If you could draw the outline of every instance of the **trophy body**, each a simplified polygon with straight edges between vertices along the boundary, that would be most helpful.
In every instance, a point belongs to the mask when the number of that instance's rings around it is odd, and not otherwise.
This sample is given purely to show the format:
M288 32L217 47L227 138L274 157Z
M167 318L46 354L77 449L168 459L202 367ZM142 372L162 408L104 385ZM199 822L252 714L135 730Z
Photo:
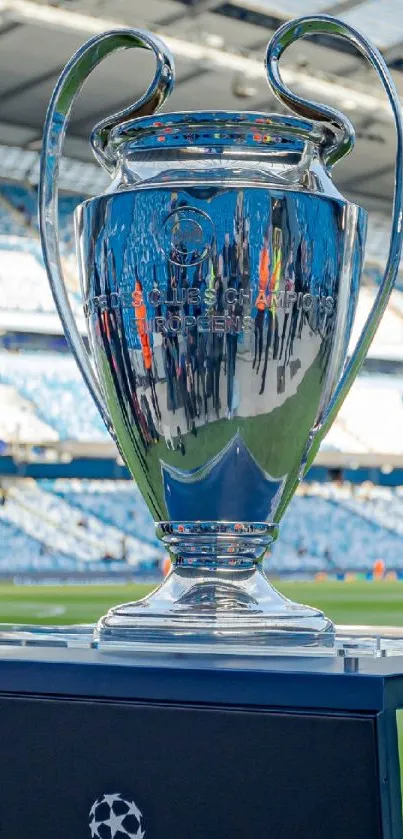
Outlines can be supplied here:
M41 196L44 251L51 283L75 355L121 454L137 482L174 564L170 573L158 590L137 603L115 607L97 624L96 641L100 646L173 645L193 648L238 650L271 645L322 646L334 643L333 624L318 610L287 601L270 585L262 571L262 558L277 534L280 518L358 371L390 294L400 255L401 231L398 221L402 190L397 190L390 259L383 286L349 367L346 360L360 283L366 232L366 212L341 196L331 180L331 165L350 150L354 139L350 124L339 112L301 100L282 86L276 69L278 57L287 44L286 29L302 34L298 22L285 25L269 46L267 66L273 90L299 114L310 118L231 112L179 113L149 116L171 88L172 64L159 43L145 33L109 33L111 46L149 46L160 63L152 86L139 104L95 127L91 140L95 154L115 179L105 195L86 201L75 211L80 274L90 347L96 375L91 370L58 280L52 157L44 153ZM76 67L99 46L96 37L65 71L49 110L47 147L57 157L62 139L60 102ZM356 41L378 68L366 42L356 35ZM393 104L394 91L388 78L383 81ZM345 35L345 25L333 22ZM396 117L400 142L400 113Z
M246 178L226 188L221 175L221 185L163 187L156 185L114 193L85 202L77 211L82 287L92 352L121 453L135 478L174 560L176 584L180 589L172 611L172 633L189 633L189 621L210 624L214 634L222 617L229 637L232 613L241 613L244 626L249 622L282 632L323 630L330 624L313 610L292 606L269 590L269 602L263 607L253 588L265 588L258 566L269 542L276 536L281 508L301 469L312 428L319 421L338 380L346 356L359 286L366 218L365 211L337 197L244 183ZM111 618L115 628L119 619L137 621L167 619L168 603L153 596ZM238 616L234 628L239 641Z
M77 210L82 289L92 352L120 449L156 521L184 523L195 521L275 524L283 502L300 471L309 438L334 392L346 357L360 281L367 213L340 199L257 186L238 186L207 187L135 188L88 201ZM203 249L211 254L202 259Z

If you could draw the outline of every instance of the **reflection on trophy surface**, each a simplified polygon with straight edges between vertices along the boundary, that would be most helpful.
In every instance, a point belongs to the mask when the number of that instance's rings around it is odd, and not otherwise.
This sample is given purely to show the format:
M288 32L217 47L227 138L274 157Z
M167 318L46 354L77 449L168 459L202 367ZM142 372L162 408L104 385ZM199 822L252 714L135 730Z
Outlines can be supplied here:
M92 350L119 443L157 520L273 522L303 456L310 430L331 396L347 351L360 276L365 217L363 211L309 196L259 188L211 188L207 200L203 188L170 190L153 187L89 201L78 212L78 231L86 236L81 247L83 286ZM207 231L206 237L196 221L199 215Z
M48 114L41 192L43 242L50 280L77 360L123 457L136 480L174 562L173 570L159 590L138 603L114 608L98 625L98 644L167 643L215 644L332 643L334 627L319 611L287 601L270 586L260 567L286 506L359 369L392 287L396 266L393 260L385 277L382 300L374 307L351 365L344 370L360 284L366 229L366 211L344 199L333 184L330 167L351 149L354 137L350 122L339 112L300 99L282 86L276 65L291 33L295 40L307 29L321 32L320 17L286 24L269 44L267 59L268 79L277 96L300 116L223 112L152 114L171 91L174 65L166 48L152 36L130 30L106 34L90 41L61 77ZM96 125L90 142L97 157L114 178L110 191L81 205L75 214L81 281L92 358L96 368L95 378L63 298L58 274L53 162L61 150L66 118L60 103L74 72L88 58L83 81L101 39L106 39L105 54L121 46L145 46L157 56L157 74L141 103ZM345 25L330 18L334 33L350 37L368 56L372 52L366 41ZM392 236L391 253L400 250L400 228ZM395 94L388 78L383 83L392 102Z

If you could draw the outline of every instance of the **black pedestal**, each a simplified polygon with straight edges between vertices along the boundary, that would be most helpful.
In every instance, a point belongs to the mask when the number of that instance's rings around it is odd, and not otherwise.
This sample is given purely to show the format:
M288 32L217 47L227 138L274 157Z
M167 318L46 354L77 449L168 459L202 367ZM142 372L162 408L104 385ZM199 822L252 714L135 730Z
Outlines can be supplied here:
M402 839L400 780L395 709L403 704L403 658L366 662L357 673L345 673L340 659L289 659L253 660L216 657L165 656L160 658L108 655L92 650L67 650L2 648L0 652L0 837L11 839L133 839L273 839Z

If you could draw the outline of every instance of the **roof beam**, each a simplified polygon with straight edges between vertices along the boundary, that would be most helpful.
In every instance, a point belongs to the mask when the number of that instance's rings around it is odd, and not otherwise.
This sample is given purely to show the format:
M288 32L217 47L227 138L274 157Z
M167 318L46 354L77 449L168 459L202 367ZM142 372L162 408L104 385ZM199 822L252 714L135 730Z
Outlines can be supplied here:
M11 21L7 21L1 26L0 27L0 39L14 30L20 28L22 25L22 23L18 21L14 21L10 20Z
M356 130L359 131L364 131L372 127L379 122L378 121L375 114L370 116L367 116L362 119L359 123L355 125Z
M338 183L337 186L343 195L348 195L352 196L354 201L361 206L365 207L367 203L367 208L369 211L374 210L385 213L390 213L391 205L391 198L386 198L382 195L369 191L368 192L359 190L350 189L350 185L348 181L345 183Z
M251 109L253 109L253 112L266 112L269 107L272 111L277 113L283 109L282 105L276 97L268 90L267 97L263 100L258 101L257 103L251 102Z
M330 3L321 13L324 14L339 15L349 11L367 2L367 0L339 0L339 2Z
M180 86L194 80L198 79L205 74L209 72L211 68L205 64L201 63L194 68L185 73L175 81L175 90ZM100 109L91 113L87 113L85 117L81 117L80 119L72 120L70 124L73 131L79 130L89 122L93 122L94 124L105 116L108 109L104 107L102 110ZM126 99L113 106L113 113L117 113L123 109L128 107L131 103ZM132 97L133 103L140 99L140 95Z
M387 64L390 64L397 59L403 58L403 40L400 39L389 47L382 50L383 56Z
M329 14L336 15L343 14L360 5L364 4L368 0L337 0L334 2L329 1L329 5L321 10L321 14ZM272 13L281 18L290 18L290 15L286 14L277 3L273 1L274 2L269 3L260 9L261 12ZM215 5L219 5L216 1Z
M329 6L324 9L322 13L338 16L347 12L361 5L365 4L368 0L340 0L329 4ZM357 49L357 57L358 61L351 63L346 62L345 66L338 71L338 75L343 76L341 77L349 76L361 70L364 65L369 69L371 68L367 64L363 65L360 54Z
M329 2L329 5L321 11L321 14L339 15L349 11L354 8L367 2L367 0L338 0L338 2ZM261 39L250 46L250 50L260 49L266 46L273 30L269 26L266 40L261 40ZM351 64L346 71L339 74L341 75L350 74L350 72L355 72L360 68L360 64L351 66ZM357 58L361 57L357 50ZM337 43L337 38L334 39ZM274 10L274 4L273 6L273 12Z
M32 132L32 137L26 141L24 148L28 149L30 145L34 143L38 140L42 140L42 133L39 134L36 126L13 118L14 119L8 120L2 120L3 123L11 127L20 128ZM83 136L75 134L69 131L68 137L81 141L83 140ZM0 144L3 144L4 140L3 142L0 138ZM4 145L9 145L11 144L4 143Z
M40 75L7 89L0 94L0 103L3 104L17 96L23 94L39 85L48 81L58 76L64 68L64 64L53 68Z
M389 65L393 63L397 59L403 59L403 39L400 39L388 47L381 50L385 62ZM371 66L367 63L364 64L361 60L353 64L347 64L338 71L338 75L344 76L348 76L364 68L369 72L371 71ZM361 55L357 54L357 58L362 59Z
M222 4L222 0L192 0L191 4L182 7L181 10L170 15L155 22L154 26L168 27L186 18L193 18L212 10Z
M348 189L354 189L358 185L366 182L372 179L376 179L383 176L388 174L394 171L395 167L394 162L386 164L382 167L377 168L373 168L366 172L351 178L346 182L345 187Z

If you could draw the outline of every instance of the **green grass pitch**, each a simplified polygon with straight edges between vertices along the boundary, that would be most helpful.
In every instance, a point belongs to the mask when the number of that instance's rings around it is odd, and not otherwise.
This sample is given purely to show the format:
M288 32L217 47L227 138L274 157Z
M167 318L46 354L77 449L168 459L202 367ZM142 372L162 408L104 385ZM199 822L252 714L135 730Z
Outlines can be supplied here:
M16 586L8 584L0 586L0 622L44 624L66 624L96 621L110 606L138 599L151 590L150 586L141 584L100 586L94 585L50 586ZM319 607L337 623L346 624L403 625L403 581L351 582L285 582L281 580L275 583L281 592L295 600Z

